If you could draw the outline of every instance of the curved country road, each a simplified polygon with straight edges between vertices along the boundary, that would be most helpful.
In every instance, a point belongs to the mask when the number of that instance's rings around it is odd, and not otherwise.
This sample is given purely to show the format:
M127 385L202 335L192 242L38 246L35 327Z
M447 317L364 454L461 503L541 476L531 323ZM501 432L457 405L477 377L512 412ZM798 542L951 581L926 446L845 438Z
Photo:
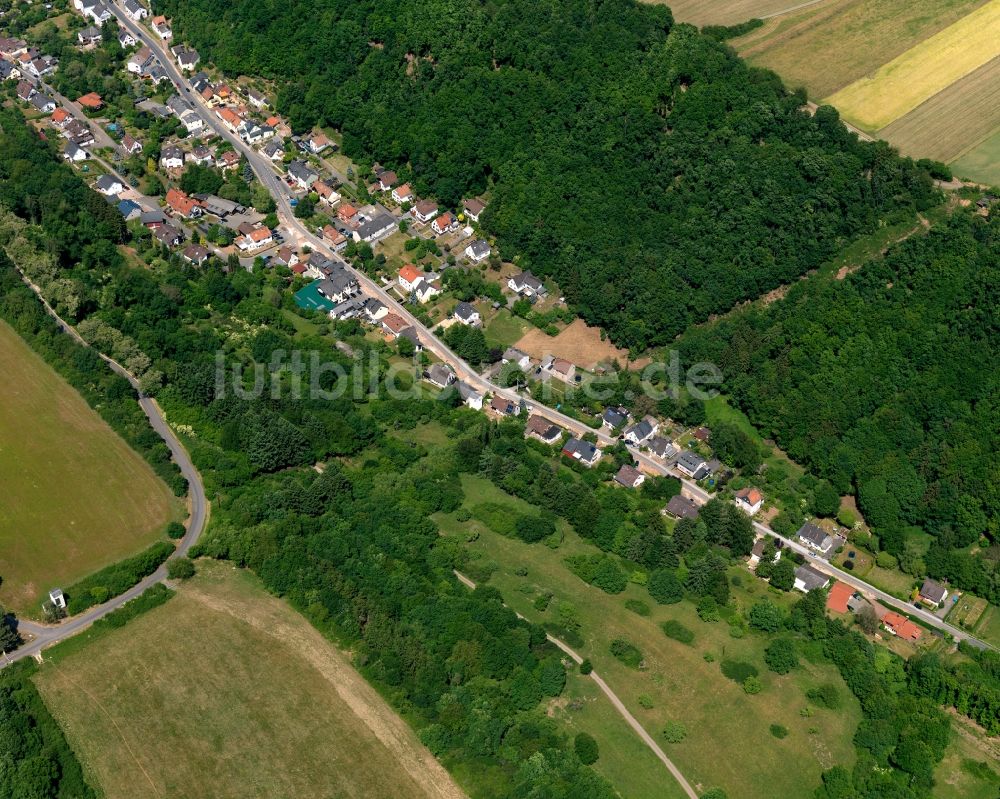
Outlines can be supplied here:
M115 361L102 353L98 353L111 369L126 378L137 392L140 406L148 418L152 427L163 439L188 484L190 504L187 530L171 559L185 555L203 531L208 515L208 504L201 478L185 448L170 428L161 410L154 400L143 393L136 378L127 370ZM21 658L34 656L46 647L65 639L87 628L96 621L135 598L153 585L165 580L167 575L166 564L162 564L157 570L124 593L103 604L54 625L44 625L19 619L18 627L21 632L31 634L34 640L3 658L0 668ZM22 279L36 293L46 310L57 322L62 330L84 346L89 346L71 325L67 324L48 303L39 290L22 272Z
M652 736L644 729L604 680L600 677L596 671L591 671L589 675L609 700L617 711L670 772L690 799L698 799L698 795L677 767L668 757ZM546 638L572 659L578 665L583 662L583 658L566 644L560 640L546 633ZM476 589L476 583L455 569L454 573L458 580L470 589ZM515 611L518 618L526 618Z

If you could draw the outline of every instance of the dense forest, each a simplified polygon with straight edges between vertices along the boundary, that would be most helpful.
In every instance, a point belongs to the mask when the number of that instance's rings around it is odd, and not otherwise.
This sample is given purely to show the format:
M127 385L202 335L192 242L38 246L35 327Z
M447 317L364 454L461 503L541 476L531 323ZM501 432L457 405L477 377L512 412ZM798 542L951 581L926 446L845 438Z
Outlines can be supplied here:
M727 377L726 389L756 425L795 458L828 480L839 493L856 493L861 511L877 534L881 547L900 558L916 576L923 570L994 600L1000 600L1000 551L995 546L1000 535L1000 323L1000 221L959 212L945 227L907 239L842 281L812 280L795 285L782 302L733 314L715 324L691 330L680 343L688 361L709 360L720 365ZM921 529L934 535L934 543L921 559L914 554ZM983 541L989 547L973 558L965 548Z
M667 7L624 0L502 0L496 3L328 0L156 0L155 8L173 18L176 35L190 42L228 74L263 75L279 85L278 106L298 132L317 124L340 128L346 154L391 165L417 189L455 207L460 198L489 190L491 198L482 225L497 236L502 254L557 280L568 299L587 321L604 326L617 343L637 349L670 340L688 325L794 279L888 215L930 203L934 194L928 174L882 145L858 142L828 106L809 116L802 95L787 92L775 74L748 67L723 44L673 20Z

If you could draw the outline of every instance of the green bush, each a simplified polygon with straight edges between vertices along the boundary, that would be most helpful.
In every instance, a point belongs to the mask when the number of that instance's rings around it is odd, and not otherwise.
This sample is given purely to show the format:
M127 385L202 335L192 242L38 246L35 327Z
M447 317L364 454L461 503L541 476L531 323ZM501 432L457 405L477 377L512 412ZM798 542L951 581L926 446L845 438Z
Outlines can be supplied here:
M74 615L123 593L154 572L175 550L174 545L165 541L160 541L138 555L111 565L87 577L66 589L68 615Z
M539 596L534 600L533 605L536 610L540 612L546 611L552 599L552 593L546 593Z
M786 674L799 664L798 658L793 641L788 638L777 638L771 642L765 651L764 659L770 670L778 674Z
M632 612L644 617L650 616L651 612L650 606L646 603L640 600L632 599L625 600L625 607Z
M579 666L579 670L582 675L589 675L593 671L593 667L591 661L586 658L582 660Z
M763 685L759 678L755 676L749 676L744 680L742 685L745 692L749 695L759 694L762 689Z
M643 658L641 651L627 640L620 638L615 638L610 645L610 651L613 656L628 667L637 669L641 666Z
M181 557L169 561L167 565L167 573L169 578L183 580L189 579L195 575L195 566L191 559L185 557Z
M663 735L666 740L671 743L678 743L684 740L687 734L686 728L680 721L668 721L663 730Z
M743 661L729 660L725 660L720 663L720 668L723 675L735 682L742 684L749 677L755 677L760 673L753 665Z
M771 733L775 738L781 739L786 738L789 732L787 728L779 724L772 724L769 729Z
M674 571L669 569L657 569L650 574L647 587L651 597L659 604L673 604L678 602L683 598L684 592L682 584Z
M838 709L841 705L840 693L835 685L831 683L825 683L817 687L810 689L807 693L807 697L818 705L830 709Z
M506 536L512 536L515 531L515 516L508 505L498 503L488 502L475 505L471 510L471 517L480 521L496 533Z
M184 525L179 522L174 521L169 523L166 529L166 533L168 537L175 540L183 538L186 533L186 529Z
M597 761L599 757L599 748L595 739L584 731L576 735L574 739L574 749L579 760L585 765L591 765Z
M669 620L661 623L661 628L666 636L685 644L691 644L696 637L692 631L676 620Z

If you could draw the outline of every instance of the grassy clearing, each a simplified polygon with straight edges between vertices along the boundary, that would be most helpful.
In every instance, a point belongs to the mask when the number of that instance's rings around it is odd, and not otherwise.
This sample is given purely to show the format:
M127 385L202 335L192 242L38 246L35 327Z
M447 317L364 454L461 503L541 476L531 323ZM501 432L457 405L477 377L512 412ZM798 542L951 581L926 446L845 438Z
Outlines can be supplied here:
M1000 754L996 740L987 738L981 730L977 730L965 719L953 714L951 739L943 759L934 772L935 785L934 794L935 799L980 799L996 796L1000 782Z
M976 636L981 639L1000 647L1000 609L993 605L987 605L983 610L981 616L973 629ZM959 604L961 605L967 595L964 595ZM985 600L978 600L982 602Z
M987 0L829 0L768 21L765 26L733 42L738 51L756 65L768 67L778 73L787 85L794 87L805 86L813 98L825 97L872 72L924 40L949 26L983 4Z
M644 0L652 4L668 4L675 20L700 26L709 25L730 25L773 14L798 4L796 0L706 0L702 3L697 0Z
M873 75L861 78L828 98L828 102L837 107L846 119L868 130L878 130L902 116L950 85L1000 55L1000 0L991 1L882 66Z
M530 323L512 314L507 309L500 309L487 323L484 328L484 332L488 341L497 343L505 347L509 347L522 338L531 327Z
M274 797L278 796L409 797L462 797L462 792L376 692L355 672L346 658L285 603L266 594L253 576L228 564L200 562L199 575L166 604L101 637L99 646L85 647L42 666L35 678L48 707L63 727L89 778L109 799L137 796Z
M5 501L0 506L0 602L28 616L39 613L41 597L52 587L67 585L100 568L146 548L158 538L167 522L179 515L179 503L147 463L96 414L67 382L38 356L8 325L0 322L0 368L5 376L0 391L0 483Z
M490 582L500 589L508 603L534 622L557 622L567 606L580 622L584 644L580 649L651 734L658 736L668 721L682 721L689 734L683 742L664 746L690 781L705 790L716 785L724 787L731 799L798 799L818 784L820 772L837 762L850 766L855 755L850 741L861 715L833 666L803 661L803 667L782 678L768 671L762 660L766 640L753 635L735 640L724 623L702 623L690 603L661 607L652 602L644 588L632 585L615 597L585 585L563 565L565 556L595 550L569 531L559 549L526 544L497 535L475 519L462 523L450 515L437 518L444 533L475 539L467 545L479 564L490 563L497 569ZM739 685L719 673L722 660L746 661L757 667L765 686L761 696L748 696ZM813 710L809 719L799 714L808 704L804 691L825 681L839 685L846 706L839 711ZM744 607L767 595L785 606L795 599L789 594L774 593L739 566L743 587L733 587L734 602ZM507 502L514 512L519 503L482 480L463 478L467 508L484 501ZM636 672L609 655L610 641L617 637L626 638L642 651L646 667ZM672 618L694 632L694 644L686 645L665 637L659 624ZM641 600L652 606L652 615L644 618L626 609L626 600ZM554 595L546 611L536 611L533 601L544 592ZM772 739L769 729L772 724L784 725L791 733L783 740ZM767 741L769 756L762 759L749 741Z
M853 575L890 594L904 600L908 599L913 586L914 578L900 571L881 568L875 562L875 557L870 553L856 547L849 543L840 554L835 556L832 561L836 566L842 566L845 560L849 559L850 552L855 551Z
M899 147L902 153L917 157L929 157L945 162L950 162L1000 129L1000 56L942 90L910 112L879 131L879 136Z
M995 186L1000 186L1000 131L998 131L983 142L953 162L952 167L955 174Z

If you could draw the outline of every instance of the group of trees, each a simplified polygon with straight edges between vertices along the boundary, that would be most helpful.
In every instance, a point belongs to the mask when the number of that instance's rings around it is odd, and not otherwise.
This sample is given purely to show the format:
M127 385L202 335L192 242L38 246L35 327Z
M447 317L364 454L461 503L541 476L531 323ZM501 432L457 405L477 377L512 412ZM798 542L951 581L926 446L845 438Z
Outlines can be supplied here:
M946 226L907 239L842 281L812 280L795 285L781 303L734 313L713 325L690 330L679 344L687 362L709 360L722 366L732 398L764 433L771 435L792 458L809 466L824 481L815 498L818 511L835 512L837 494L856 493L859 506L885 552L912 561L907 542L922 528L936 537L923 560L929 574L999 601L998 554L992 548L976 558L960 550L985 537L992 545L1000 536L1000 372L1000 332L994 312L1000 278L1000 221L958 212Z
M448 205L491 188L492 198L481 224L497 237L501 252L543 275L555 277L572 305L590 322L604 326L616 342L635 349L669 341L686 326L801 276L847 241L899 210L925 206L935 194L927 172L886 147L849 135L830 106L806 114L803 95L789 93L774 74L749 67L718 41L674 21L666 6L607 0L596 10L585 0L505 0L498 3L318 0L309 5L203 0L163 0L157 7L174 20L175 30L227 73L262 75L279 83L277 105L298 132L320 123L341 129L345 153L364 161L391 164L422 195L434 195ZM273 44L279 41L296 41L292 56Z

